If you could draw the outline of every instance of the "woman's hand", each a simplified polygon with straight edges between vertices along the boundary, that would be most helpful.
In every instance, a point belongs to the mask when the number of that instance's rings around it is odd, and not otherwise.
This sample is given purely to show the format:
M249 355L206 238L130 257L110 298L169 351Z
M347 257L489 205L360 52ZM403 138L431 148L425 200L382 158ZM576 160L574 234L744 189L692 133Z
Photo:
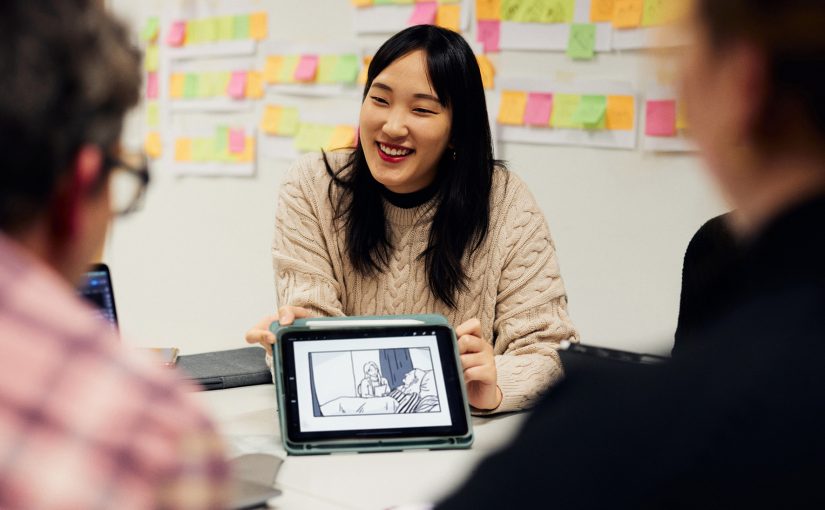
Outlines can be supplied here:
M278 309L277 313L266 317L256 324L253 328L246 332L245 337L246 342L253 344L259 344L265 348L268 354L272 355L272 344L276 342L276 337L269 329L270 324L277 321L282 326L290 325L298 318L308 318L314 316L311 312L304 308L293 306L285 306Z
M489 410L498 407L502 399L502 394L497 384L497 373L492 345L482 338L481 323L477 318L473 318L458 326L455 331L458 339L458 346L466 385L469 404L479 410Z

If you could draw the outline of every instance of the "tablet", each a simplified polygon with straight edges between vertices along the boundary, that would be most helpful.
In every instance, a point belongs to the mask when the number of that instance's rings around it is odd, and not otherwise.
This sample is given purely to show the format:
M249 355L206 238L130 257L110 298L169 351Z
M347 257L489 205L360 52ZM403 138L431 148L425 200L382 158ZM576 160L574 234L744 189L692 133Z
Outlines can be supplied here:
M444 317L435 315L360 317L297 320L294 325L285 327L271 326L277 337L275 352L275 380L278 393L282 442L287 452L293 454L314 454L348 451L364 452L421 448L468 448L472 443L472 429L455 334Z

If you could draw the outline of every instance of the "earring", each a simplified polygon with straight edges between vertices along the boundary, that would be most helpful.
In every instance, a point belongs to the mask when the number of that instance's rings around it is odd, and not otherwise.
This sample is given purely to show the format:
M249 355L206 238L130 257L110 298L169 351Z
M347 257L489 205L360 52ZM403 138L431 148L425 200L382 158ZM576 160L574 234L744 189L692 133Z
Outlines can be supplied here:
M455 161L457 160L457 153L454 148L453 150L452 148L452 152L451 157L452 155L452 160Z

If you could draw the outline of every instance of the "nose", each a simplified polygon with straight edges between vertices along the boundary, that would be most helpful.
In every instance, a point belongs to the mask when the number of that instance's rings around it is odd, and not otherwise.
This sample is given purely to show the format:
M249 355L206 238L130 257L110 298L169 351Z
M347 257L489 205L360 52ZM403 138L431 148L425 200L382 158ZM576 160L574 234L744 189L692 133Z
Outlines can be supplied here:
M397 108L393 108L389 112L387 117L383 125L382 130L384 134L393 139L398 139L407 136L408 130L406 123L406 117L404 113Z

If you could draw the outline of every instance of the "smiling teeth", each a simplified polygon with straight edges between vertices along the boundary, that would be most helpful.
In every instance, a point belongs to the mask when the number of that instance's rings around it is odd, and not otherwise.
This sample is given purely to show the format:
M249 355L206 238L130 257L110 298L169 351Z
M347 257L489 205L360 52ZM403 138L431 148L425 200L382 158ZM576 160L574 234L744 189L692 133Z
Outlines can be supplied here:
M410 149L400 149L392 148L383 144L378 143L379 147L381 151L391 156L405 156L411 153L413 151Z

